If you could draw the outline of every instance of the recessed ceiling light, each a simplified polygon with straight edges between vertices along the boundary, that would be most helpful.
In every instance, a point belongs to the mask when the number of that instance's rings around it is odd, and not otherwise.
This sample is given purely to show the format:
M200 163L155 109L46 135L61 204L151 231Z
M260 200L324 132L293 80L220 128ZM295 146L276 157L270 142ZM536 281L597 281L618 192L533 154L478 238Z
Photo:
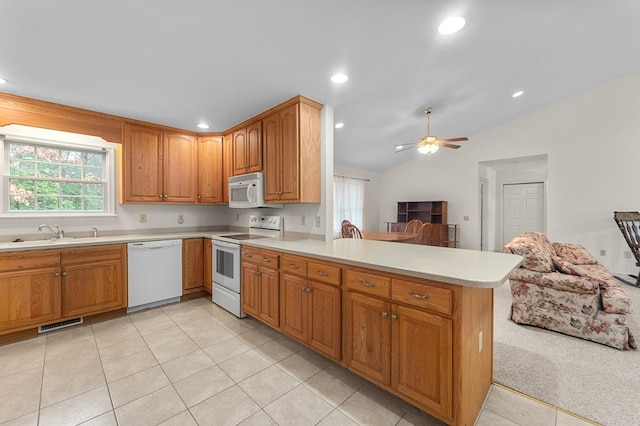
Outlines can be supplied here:
M520 91L518 91L512 94L512 97L515 98L519 97L520 96L524 93L521 89Z
M331 81L335 83L343 83L347 81L348 80L348 76L346 74L338 73L331 76Z
M344 127L344 123L340 122L339 122L337 123L336 123L334 127L337 129L341 129L340 128Z
M456 33L464 27L466 22L464 18L460 17L450 17L441 23L438 29L439 33L445 35Z
M0 78L0 84L4 84L7 83L7 80L1 77Z
M208 129L209 127L209 125L205 123L198 123L197 126L198 128L203 129Z

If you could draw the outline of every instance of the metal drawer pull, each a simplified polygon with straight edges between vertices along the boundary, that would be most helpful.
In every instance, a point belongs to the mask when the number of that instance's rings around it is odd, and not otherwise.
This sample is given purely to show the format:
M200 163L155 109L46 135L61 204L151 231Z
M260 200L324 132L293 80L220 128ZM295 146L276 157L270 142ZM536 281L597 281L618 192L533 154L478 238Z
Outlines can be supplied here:
M365 287L372 288L376 286L376 284L374 283L368 282L364 280L360 279L358 283L363 286Z
M395 320L393 321L397 320L397 316L394 314L391 315L391 320Z
M292 269L297 269L295 270L299 269L299 266L294 264L289 264L289 267Z
M262 274L261 273L257 271L253 273L255 274L254 275L258 276Z
M382 316L383 318L387 318L388 317L388 313L386 312L382 312Z
M265 257L264 256L263 261L266 263L270 263L271 261L271 260Z
M245 253L245 257L252 257L252 254L250 253Z
M428 294L422 295L415 293L411 290L408 292L409 296L419 299L425 300L429 300L430 298L430 296Z
M302 290L303 291L307 293L308 293L312 290L308 287L301 286L303 287L301 288Z
M317 274L321 276L328 276L329 274L328 272L322 271L317 271Z

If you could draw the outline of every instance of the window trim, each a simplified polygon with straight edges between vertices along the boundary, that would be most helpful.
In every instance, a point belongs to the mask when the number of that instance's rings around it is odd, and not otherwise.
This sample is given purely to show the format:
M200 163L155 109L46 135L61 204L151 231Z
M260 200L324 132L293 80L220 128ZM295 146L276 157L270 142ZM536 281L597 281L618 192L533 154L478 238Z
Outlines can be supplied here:
M0 217L7 218L59 218L112 217L116 216L117 194L118 183L117 178L117 144L108 142L101 138L70 133L37 129L38 133L48 133L45 138L26 135L21 131L14 134L1 131L5 129L0 128L0 168L2 172L2 180L0 190ZM9 170L5 167L8 160L5 156L6 148L5 144L10 142L41 145L62 148L105 153L103 168L105 174L104 179L105 186L104 211L71 211L67 212L57 211L33 211L27 210L9 211L8 195L9 187ZM29 128L22 126L17 126L24 130ZM65 135L70 135L66 139Z

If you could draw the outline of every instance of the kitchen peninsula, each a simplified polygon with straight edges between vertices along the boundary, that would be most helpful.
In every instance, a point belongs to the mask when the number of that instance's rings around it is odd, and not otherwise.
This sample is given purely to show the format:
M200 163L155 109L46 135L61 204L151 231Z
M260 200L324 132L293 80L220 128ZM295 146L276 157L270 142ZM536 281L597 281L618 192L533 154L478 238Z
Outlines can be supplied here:
M521 264L521 257L498 253L352 239L339 239L331 241L261 239L243 242L242 255L243 309L252 316L279 330L428 413L451 425L473 425L492 383L493 363L493 289L502 285L512 271Z

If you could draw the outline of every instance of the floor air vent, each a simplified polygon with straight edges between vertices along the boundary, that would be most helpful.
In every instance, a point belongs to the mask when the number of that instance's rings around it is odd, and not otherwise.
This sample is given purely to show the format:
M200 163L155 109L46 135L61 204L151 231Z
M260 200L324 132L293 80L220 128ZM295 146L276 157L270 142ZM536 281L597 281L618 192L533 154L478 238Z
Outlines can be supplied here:
M38 333L42 333L56 330L72 326L83 323L83 318L82 317L60 322L38 327Z

